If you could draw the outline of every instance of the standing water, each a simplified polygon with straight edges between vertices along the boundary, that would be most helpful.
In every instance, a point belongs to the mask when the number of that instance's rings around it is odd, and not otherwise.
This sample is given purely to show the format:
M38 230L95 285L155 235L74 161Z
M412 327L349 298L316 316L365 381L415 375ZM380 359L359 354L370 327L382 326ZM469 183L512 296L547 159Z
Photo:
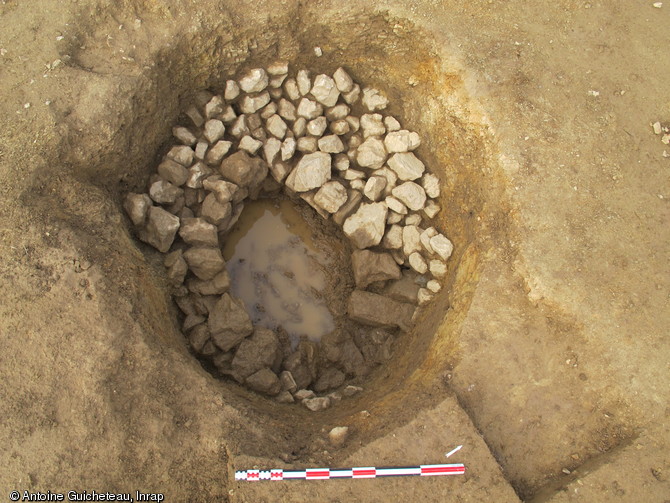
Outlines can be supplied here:
M280 326L290 335L294 343L302 336L317 340L334 329L333 318L321 295L326 285L326 279L323 269L328 263L326 256L320 252L311 237L308 224L289 201L261 200L247 203L238 222L227 236L223 251L231 281L232 294L242 300L254 324L274 329Z

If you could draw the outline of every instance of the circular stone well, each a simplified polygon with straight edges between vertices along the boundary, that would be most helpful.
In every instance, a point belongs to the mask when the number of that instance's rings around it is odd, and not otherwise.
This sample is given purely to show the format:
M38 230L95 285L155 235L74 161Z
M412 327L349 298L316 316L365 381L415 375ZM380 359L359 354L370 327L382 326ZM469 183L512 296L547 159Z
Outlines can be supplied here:
M364 377L391 358L392 351L442 289L453 244L433 224L441 209L439 179L414 153L422 144L418 133L403 128L401 120L386 112L390 100L380 90L357 82L340 66L331 75L291 70L287 61L276 61L265 68L253 68L222 84L223 92L200 91L184 113L185 121L172 129L175 142L149 179L147 193L128 193L123 204L140 240L167 254L164 261L176 303L183 314L182 330L193 352L218 374L283 403L299 402L312 411L323 410L361 391ZM248 214L253 216L263 198L274 198L283 219L262 215L249 236L235 236ZM311 254L282 222L292 218L297 229L312 235ZM300 223L291 203L300 206L307 219Z
M136 240L121 203L128 192L144 193L151 176L173 145L172 127L187 120L182 112L198 101L198 90L206 89L213 94L225 94L225 80L240 77L253 68L266 68L277 60L288 62L292 72L305 67L313 75L333 73L342 66L358 84L376 88L390 100L384 112L397 117L403 128L417 132L422 141L415 153L440 181L440 195L436 200L441 209L431 223L455 244L441 290L417 316L408 332L394 341L392 358L366 375L363 391L318 414L293 404L282 404L223 379L214 384L227 402L267 429L293 439L292 426L299 420L306 431L337 420L342 424L358 423L361 410L375 413L359 427L368 442L381 425L405 420L422 407L430 406L430 389L441 382L443 370L453 361L460 323L467 311L478 280L480 258L496 241L504 238L507 215L503 183L487 146L485 125L480 123L477 104L468 94L462 71L439 58L428 37L403 18L355 13L326 20L304 12L260 24L256 21L232 32L213 21L195 33L169 44L156 41L141 74L126 78L105 74L105 68L91 68L74 112L70 112L63 142L63 162L70 166L77 184L90 187L106 201L100 212L114 206L119 218L110 220L118 246L114 249L116 270L129 291L141 293L128 296L147 344L187 356L189 349L181 331L182 318L172 300L162 254ZM215 381L196 359L183 359L199 380ZM91 63L73 53L73 62L86 69ZM274 453L270 442L262 448ZM321 57L315 53L314 46L321 48Z

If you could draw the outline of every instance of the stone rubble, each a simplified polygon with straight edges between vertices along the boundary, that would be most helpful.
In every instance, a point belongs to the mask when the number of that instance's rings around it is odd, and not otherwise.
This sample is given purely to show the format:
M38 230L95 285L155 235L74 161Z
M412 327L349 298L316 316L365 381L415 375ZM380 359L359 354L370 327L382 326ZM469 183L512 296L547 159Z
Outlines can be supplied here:
M222 84L222 93L200 92L185 114L189 122L172 127L174 142L150 177L146 193L129 193L122 204L140 240L167 254L164 261L167 279L174 290L175 301L184 314L182 329L191 348L222 373L255 391L270 396L279 403L299 403L311 411L323 410L362 389L346 384L349 378L366 376L372 366L387 361L398 334L411 329L417 306L429 304L444 287L453 244L437 227L435 220L440 211L440 177L428 171L421 159L421 137L385 111L390 102L382 91L360 86L344 68L312 76L306 69L292 74L287 61L277 61L264 68L253 68ZM353 244L351 263L356 287L347 302L347 315L363 329L354 334L326 334L319 345L303 339L294 350L288 349L275 331L254 326L241 301L230 295L230 280L221 251L227 232L236 224L246 200L275 195L282 189L286 197L305 201L324 218L332 218ZM342 446L347 428L331 431L331 443Z

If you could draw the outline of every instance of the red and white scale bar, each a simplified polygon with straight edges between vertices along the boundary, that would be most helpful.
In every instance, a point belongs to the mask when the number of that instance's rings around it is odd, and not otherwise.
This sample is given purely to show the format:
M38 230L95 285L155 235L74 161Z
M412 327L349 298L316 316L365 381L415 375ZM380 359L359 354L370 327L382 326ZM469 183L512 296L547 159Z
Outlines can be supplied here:
M285 470L281 469L236 471L234 480L248 481L271 480L275 481L288 480L323 480L341 478L355 478L353 479L402 476L430 476L461 475L465 473L465 466L461 464L437 464L435 465L424 465L408 467L358 467L346 469L312 468L301 470Z

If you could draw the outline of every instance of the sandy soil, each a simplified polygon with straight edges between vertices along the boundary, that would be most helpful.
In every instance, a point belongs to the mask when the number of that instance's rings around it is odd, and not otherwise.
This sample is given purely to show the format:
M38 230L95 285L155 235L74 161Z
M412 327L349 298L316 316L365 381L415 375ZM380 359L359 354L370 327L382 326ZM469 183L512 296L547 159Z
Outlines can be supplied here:
M168 501L580 501L669 501L670 495L668 344L670 289L669 162L649 123L670 120L667 86L670 5L654 8L651 1L409 1L351 2L134 0L102 1L0 1L0 234L0 287L4 293L0 308L0 400L0 498L12 491L162 492ZM200 88L217 88L226 76L251 64L265 64L279 57L322 72L345 65L359 80L383 87L393 100L392 110L425 139L419 152L443 181L441 224L456 245L449 288L404 341L390 365L372 377L363 396L321 415L279 406L211 377L189 353L178 330L160 258L133 239L120 206L120 194L142 186L166 146L182 105ZM234 482L234 470L254 467L402 465L443 462L445 452L461 442L465 446L453 459L468 465L466 476L441 478L248 484ZM335 425L349 425L353 434L343 448L327 445L327 431ZM325 52L320 59L311 50L318 44Z

